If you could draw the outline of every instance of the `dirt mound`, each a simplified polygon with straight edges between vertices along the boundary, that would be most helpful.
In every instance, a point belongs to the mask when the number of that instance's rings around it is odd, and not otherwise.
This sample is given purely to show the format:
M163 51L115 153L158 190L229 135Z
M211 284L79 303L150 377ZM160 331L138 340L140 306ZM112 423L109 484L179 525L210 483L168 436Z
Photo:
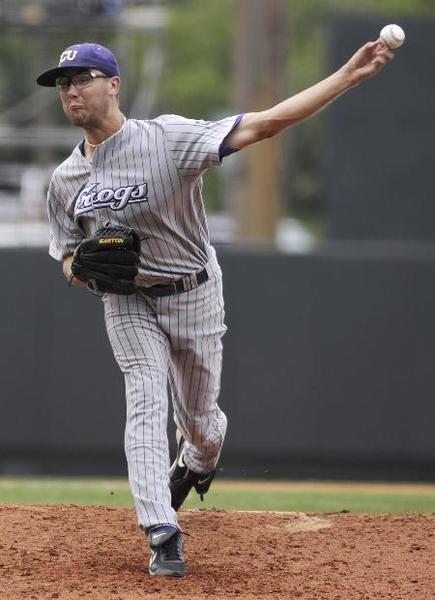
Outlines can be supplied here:
M254 599L295 600L427 600L435 598L435 515L359 515L348 513L320 515L297 513L234 512L210 510L189 510L180 512L180 522L186 534L185 542L189 573L184 579L153 578L147 573L148 551L143 534L137 529L133 509L71 506L20 506L0 505L0 596L2 600L35 599L145 600L160 599L204 600Z

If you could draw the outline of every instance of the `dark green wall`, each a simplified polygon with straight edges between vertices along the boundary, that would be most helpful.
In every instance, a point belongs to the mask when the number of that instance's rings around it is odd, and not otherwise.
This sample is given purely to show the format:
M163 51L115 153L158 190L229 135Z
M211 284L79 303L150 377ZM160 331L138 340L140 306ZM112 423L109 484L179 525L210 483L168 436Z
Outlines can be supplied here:
M355 477L435 480L435 317L435 250L429 246L372 247L352 245L330 245L315 253L297 256L223 248L219 252L224 274L228 332L225 338L224 370L221 403L229 417L228 437L221 464L224 474L231 476L301 477ZM2 344L0 375L2 383L0 431L0 473L78 473L117 474L125 472L123 449L124 394L122 378L112 357L104 329L100 300L83 290L68 288L57 264L42 250L1 250L0 258L3 280L0 321Z

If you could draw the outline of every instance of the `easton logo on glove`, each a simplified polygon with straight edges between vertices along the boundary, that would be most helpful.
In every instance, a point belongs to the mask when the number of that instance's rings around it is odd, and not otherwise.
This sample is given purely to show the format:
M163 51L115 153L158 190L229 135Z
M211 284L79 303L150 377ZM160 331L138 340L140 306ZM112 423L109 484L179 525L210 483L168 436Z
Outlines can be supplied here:
M138 234L131 228L121 226L113 227L104 227L97 230L94 235L83 240L77 247L74 253L71 268L72 275L87 283L89 289L94 292L128 295L136 292L135 277L138 272L140 249L140 240Z
M124 238L112 238L108 237L110 238L102 238L98 240L98 243L101 244L124 244Z

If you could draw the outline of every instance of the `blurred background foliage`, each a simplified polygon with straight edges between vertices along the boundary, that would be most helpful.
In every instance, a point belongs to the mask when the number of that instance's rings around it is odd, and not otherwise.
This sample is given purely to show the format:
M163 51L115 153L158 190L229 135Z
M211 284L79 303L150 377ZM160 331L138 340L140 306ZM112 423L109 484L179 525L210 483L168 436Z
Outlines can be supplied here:
M142 58L157 40L163 50L163 60L152 108L151 116L164 113L175 113L194 118L214 119L247 110L237 104L234 91L234 51L237 28L237 0L168 0L155 3L167 9L167 24L162 30L149 32L139 29L92 27L92 22L75 21L69 26L55 26L50 29L3 25L0 45L2 56L0 63L0 108L2 124L17 126L49 124L67 125L56 97L35 89L34 78L45 64L54 65L62 48L78 41L98 41L114 49L127 73L122 96L122 107L128 115L132 104L136 85L143 73ZM287 4L288 56L282 70L282 87L290 95L310 85L328 74L328 34L330 20L339 13L379 16L379 24L399 21L404 18L433 18L435 14L435 0L362 0L356 4L353 0L314 0L300 1L284 0ZM285 209L288 214L303 221L320 234L324 208L324 186L323 163L325 152L325 117L321 114L293 129L285 138ZM219 174L211 171L207 177L205 198L209 210L223 210L223 185ZM35 160L35 149L12 148L0 148L0 161ZM66 155L65 150L54 149L46 152L46 160L55 163ZM33 110L19 110L23 97L35 95ZM140 0L119 2L119 6L140 6L150 4ZM36 160L41 160L41 153L37 152Z

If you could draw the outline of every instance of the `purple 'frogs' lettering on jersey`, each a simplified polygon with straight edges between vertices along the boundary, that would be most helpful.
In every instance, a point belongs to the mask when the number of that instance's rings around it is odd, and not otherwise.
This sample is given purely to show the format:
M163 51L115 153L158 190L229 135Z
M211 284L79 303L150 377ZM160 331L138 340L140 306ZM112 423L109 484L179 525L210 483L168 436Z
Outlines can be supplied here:
M148 202L148 186L146 182L138 185L120 187L115 190L108 188L104 188L98 191L98 186L101 185L97 182L84 188L79 195L76 202L74 213L76 217L99 208L108 208L118 211L124 209L127 204L131 203L144 202Z

